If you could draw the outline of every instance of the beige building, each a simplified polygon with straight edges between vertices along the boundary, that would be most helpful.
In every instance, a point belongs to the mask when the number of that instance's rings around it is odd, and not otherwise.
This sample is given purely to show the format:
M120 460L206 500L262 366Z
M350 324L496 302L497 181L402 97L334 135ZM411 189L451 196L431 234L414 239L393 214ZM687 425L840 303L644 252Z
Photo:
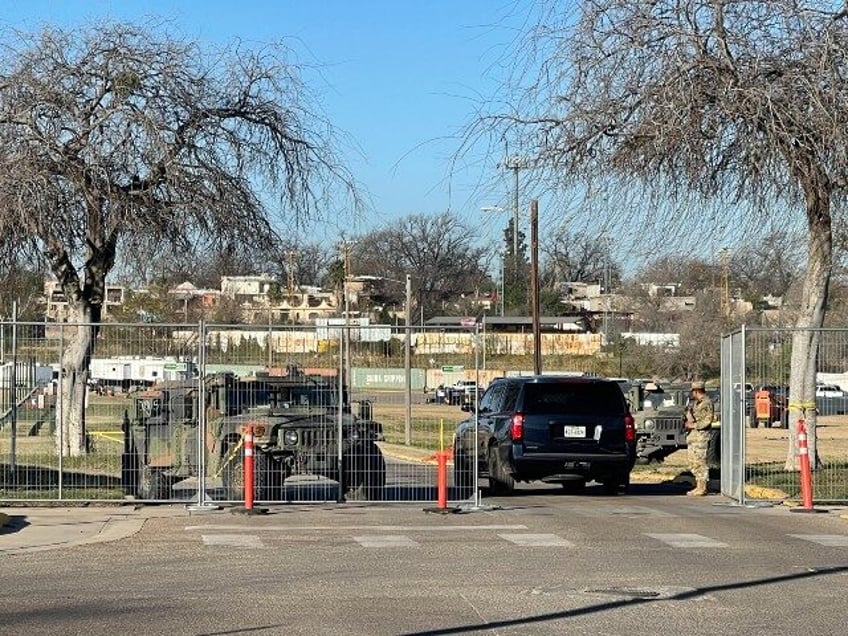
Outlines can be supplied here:
M56 322L66 322L69 318L68 303L63 291L57 279L51 275L44 278L43 289L43 294L45 305L45 319ZM103 307L103 314L104 318L109 315L110 310L122 306L125 299L125 287L118 285L107 285Z

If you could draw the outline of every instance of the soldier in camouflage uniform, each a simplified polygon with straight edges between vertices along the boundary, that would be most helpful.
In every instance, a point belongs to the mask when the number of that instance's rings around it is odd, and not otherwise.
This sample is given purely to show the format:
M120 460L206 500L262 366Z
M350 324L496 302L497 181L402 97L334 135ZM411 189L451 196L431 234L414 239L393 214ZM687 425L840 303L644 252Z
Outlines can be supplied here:
M685 493L690 496L703 496L707 494L708 486L709 469L707 459L707 451L710 438L710 430L714 421L714 407L712 402L705 392L705 386L703 382L693 382L691 386L694 404L687 408L685 427L688 431L687 438L687 449L690 469L695 479L695 488Z

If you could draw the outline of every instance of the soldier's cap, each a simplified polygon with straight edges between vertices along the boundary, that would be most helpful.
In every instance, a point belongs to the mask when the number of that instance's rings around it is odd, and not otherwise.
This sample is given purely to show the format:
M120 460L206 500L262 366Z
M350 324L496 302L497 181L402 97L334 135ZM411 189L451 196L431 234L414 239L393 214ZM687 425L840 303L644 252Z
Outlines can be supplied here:
M696 382L692 382L691 387L692 390L705 390L705 383L702 381L694 381Z

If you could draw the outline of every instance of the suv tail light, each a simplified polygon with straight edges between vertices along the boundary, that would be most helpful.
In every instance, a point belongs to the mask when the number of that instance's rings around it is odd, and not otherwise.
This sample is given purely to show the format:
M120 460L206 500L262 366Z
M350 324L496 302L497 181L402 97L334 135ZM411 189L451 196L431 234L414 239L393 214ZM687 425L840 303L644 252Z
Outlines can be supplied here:
M630 413L627 413L624 419L625 431L625 442L634 442L636 437L635 432L635 421L633 417Z
M512 441L522 441L524 429L524 414L517 413L513 415L511 422L510 434Z

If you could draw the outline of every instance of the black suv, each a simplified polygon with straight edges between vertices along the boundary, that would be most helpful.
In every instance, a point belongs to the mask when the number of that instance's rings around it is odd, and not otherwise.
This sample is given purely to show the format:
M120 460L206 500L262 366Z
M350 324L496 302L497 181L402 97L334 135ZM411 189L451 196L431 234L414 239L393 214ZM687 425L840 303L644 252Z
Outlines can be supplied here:
M606 493L613 494L627 487L635 459L635 425L621 390L616 382L602 379L570 376L526 376L495 379L484 393L474 414L474 404L465 406L473 415L458 425L454 440L454 478L460 497L466 497L473 491L474 433L477 424L479 475L488 478L491 494L504 494L513 490L515 481L531 481L558 482L571 491L580 491L589 480L600 481Z

